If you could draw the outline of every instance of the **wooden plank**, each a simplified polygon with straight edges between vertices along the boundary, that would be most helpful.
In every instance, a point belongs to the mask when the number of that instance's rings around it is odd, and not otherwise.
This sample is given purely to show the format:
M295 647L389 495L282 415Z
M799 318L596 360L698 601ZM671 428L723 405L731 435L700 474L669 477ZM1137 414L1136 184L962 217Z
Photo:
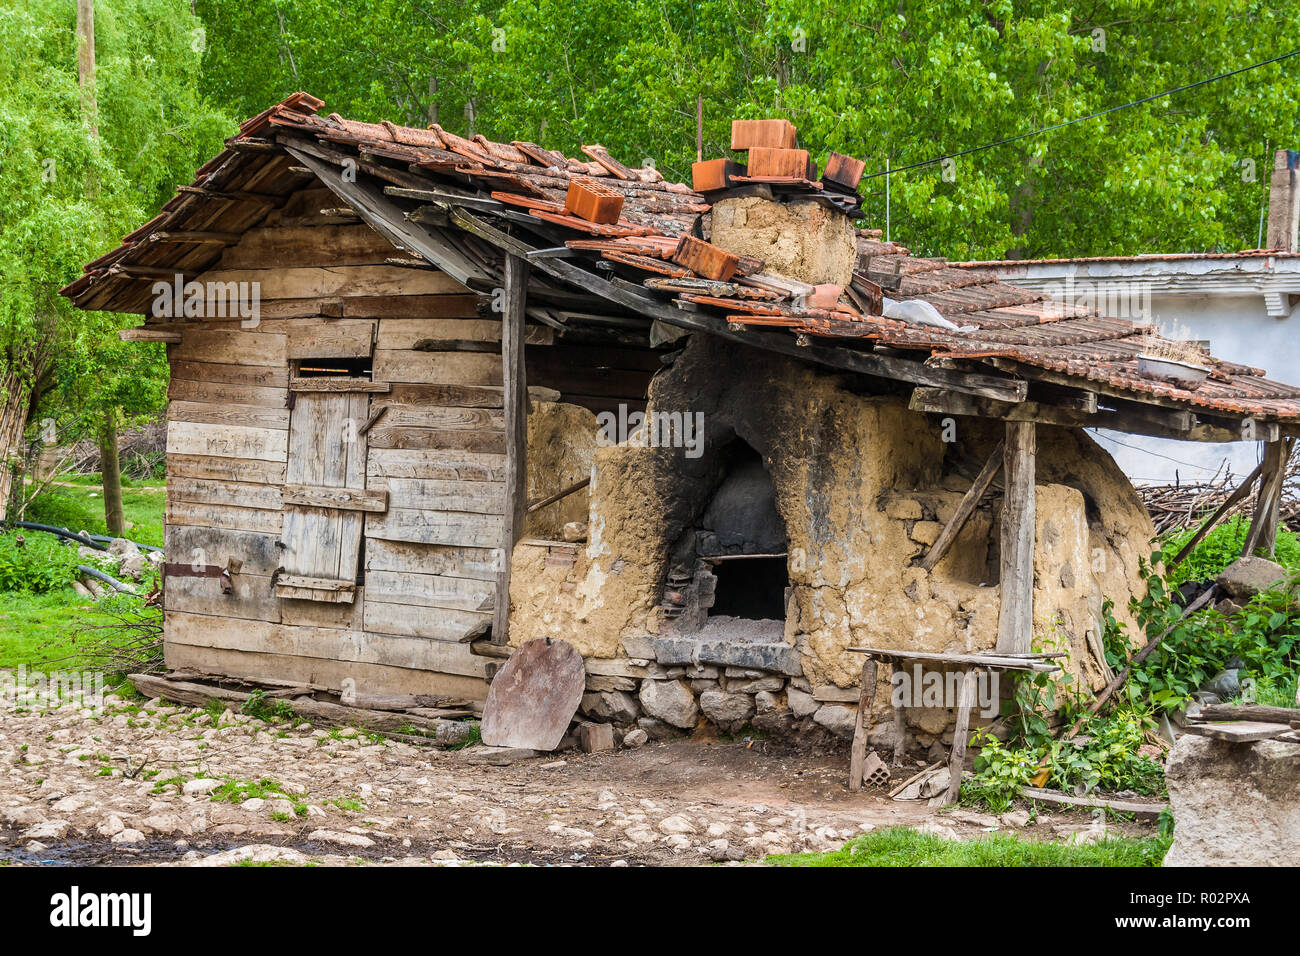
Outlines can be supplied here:
M931 571L938 564L957 537L972 513L979 504L994 478L1003 465L1004 441L999 441L970 488L963 497L959 505L922 561L920 566L927 571Z
M283 390L288 385L288 369L224 363L214 359L203 361L180 361L172 354L170 368L172 382L182 380L195 382L264 387ZM246 404L260 404L255 401Z
M1065 794L1058 791L1046 790L1034 787L1026 787L1021 789L1021 796L1029 800L1076 807L1096 807L1134 815L1140 818L1152 820L1157 819L1168 804L1157 802L1110 799L1087 795L1079 796Z
M173 376L168 388L168 398L175 402L221 404L284 409L287 403L287 394L284 386L274 387L230 384L219 382L206 382L178 379Z
M222 362L235 365L279 368L287 366L287 338L283 335L251 331L238 331L230 329L198 328L185 332L182 342L171 349L169 357L173 362L201 362L211 364Z
M339 689L346 680L379 693L441 694L479 701L486 697L489 685L484 676L453 675L436 671L380 664L336 661L326 658L303 655L275 654L193 646L169 641L164 647L167 667L247 678L263 678L270 674ZM461 648L459 644L425 641L441 648Z
M381 539L371 536L367 528L365 564L368 573L386 571L403 572L410 571L483 581L495 582L501 559L499 552L494 549L420 544Z
M392 350L409 349L439 351L440 343L467 342L498 343L501 339L501 323L495 319L475 319L385 318L380 320L376 348ZM547 327L529 324L525 330L527 345L551 345L554 340L554 330Z
M1004 653L1025 653L1031 651L1033 635L1033 574L1036 521L1035 511L1036 427L1033 423L1009 422L1006 427L1003 471L1005 492L1002 504L999 591L999 622L997 650Z
M170 344L179 344L182 340L182 333L172 328L159 328L146 325L119 330L118 336L121 341L128 342L158 342Z
M219 266L225 270L265 268L269 263L300 266L326 266L383 264L387 258L396 254L396 246L366 225L338 225L278 226L257 228L246 231L236 244L225 250Z
M409 571L376 571L367 572L367 587L371 602L484 612L493 610L495 592L494 583L470 578L452 577Z
M438 429L407 427L390 427L384 419L381 424L374 427L367 433L368 445L377 449L402 449L455 450L491 454L502 454L507 450L504 431L491 430L477 431L453 429Z
M236 531L279 534L283 527L283 513L279 511L256 509L213 504L201 504L168 500L165 517L167 525L180 525Z
M279 599L281 623L288 625L333 628L348 630L363 630L364 587L356 587L351 603L334 603L315 600Z
M284 483L286 463L247 459L209 457L205 455L174 454L167 457L167 479L182 478L209 479L279 485Z
M233 594L223 594L220 579L215 577L193 577L168 575L164 592L165 610L217 615L223 617L276 622L281 620L280 606L270 587L270 577L242 572L232 575Z
M259 283L261 300L306 299L334 296L430 295L465 292L465 287L444 273L434 270L416 270L389 265L346 266L216 270L202 274L198 280L205 283Z
M342 376L319 376L315 377L295 377L289 380L289 391L297 393L360 393L364 394L385 393L390 390L388 384L358 377Z
M422 352L406 350L376 349L373 360L373 377L376 382L397 382L419 384L480 385L499 385L502 380L502 359L498 355L482 353Z
M218 425L170 421L167 428L167 456L176 454L206 456L222 458L240 458L281 462L286 461L288 446L286 430L230 425Z
M400 426L444 430L495 431L504 429L504 412L496 409L399 403L393 400L392 395L375 399L372 407L376 409L382 407L387 410L382 424L386 427Z
M395 404L502 409L504 391L502 386L463 386L432 384L415 384L397 383L393 384L386 400Z
M506 473L505 479L506 507L502 523L500 545L503 555L497 586L497 595L491 635L492 643L502 645L507 644L510 609L510 557L524 527L527 503L527 460L526 456L528 399L524 339L527 288L530 271L526 258L510 254L506 258L501 366L504 391Z
M287 339L286 351L288 359L355 358L369 357L372 352L377 322L372 319L304 318L265 320L259 328L264 332L284 334Z
M302 575L282 574L277 578L274 590L276 597L335 603L353 603L357 586L355 580L340 580Z
M1300 709L1251 704L1235 705L1219 705L1203 705L1197 713L1187 715L1187 719L1195 721L1224 720L1239 720L1289 724L1300 719Z
M926 652L909 650L853 646L845 649L850 652L867 654L887 661L929 661L945 665L971 665L977 668L996 670L1031 671L1045 673L1053 673L1060 670L1059 666L1028 656L1009 656L997 653L980 653L976 654L960 653Z
M948 805L956 803L958 799L964 766L965 755L968 743L970 714L975 701L975 695L977 674L976 670L968 670L963 673L956 704L956 721L953 733L953 740L949 763L950 779L944 802Z
M287 430L289 421L288 408L224 403L178 401L174 400L168 403L167 416L169 421L230 425Z
M378 318L382 320L397 318L433 319L474 318L479 316L483 300L476 294L443 294L439 295L403 295L352 297L339 300L343 316L349 318Z
M482 678L486 672L487 659L473 654L469 647L452 642L427 640L396 635L382 640L372 633L326 628L295 627L267 622L242 621L184 612L169 612L165 619L166 641L174 644L270 654L276 656L287 655L318 658L336 662L371 663ZM262 676L269 675L291 680L298 679L294 675L263 671Z
M502 516L459 512L432 512L409 509L390 508L386 513L372 517L366 524L367 536L395 541L488 548L501 547L504 520Z
M505 481L505 454L484 454L450 450L431 454L425 451L404 449L371 449L368 456L367 472L370 477L405 478L468 481Z
M491 624L492 614L486 613L375 601L373 594L367 599L363 613L366 631L373 634L390 634L427 639L437 642L467 642L484 634Z
M279 565L278 534L272 534L189 526L169 523L165 528L165 551L168 562L225 567L232 558L240 562L242 574L269 577Z
M372 477L368 479L368 488L387 491L390 506L396 508L422 510L445 510L489 514L501 514L505 504L505 486L503 482L467 481L428 479Z
M283 489L283 504L288 505L296 505L308 507L370 512L383 512L388 508L386 491L355 488L318 487L286 484Z
M248 483L220 480L173 477L168 480L166 490L167 502L181 502L197 504L213 504L267 510L280 510L282 494L278 486L260 483Z

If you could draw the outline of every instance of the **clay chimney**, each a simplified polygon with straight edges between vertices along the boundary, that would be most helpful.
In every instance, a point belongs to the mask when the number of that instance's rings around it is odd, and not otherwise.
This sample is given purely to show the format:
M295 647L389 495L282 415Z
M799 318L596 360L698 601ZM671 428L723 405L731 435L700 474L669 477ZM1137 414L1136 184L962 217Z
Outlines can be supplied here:
M1266 248L1294 253L1300 250L1297 246L1297 227L1300 220L1300 180L1297 169L1300 152L1292 150L1280 149L1275 152L1275 163L1270 185Z

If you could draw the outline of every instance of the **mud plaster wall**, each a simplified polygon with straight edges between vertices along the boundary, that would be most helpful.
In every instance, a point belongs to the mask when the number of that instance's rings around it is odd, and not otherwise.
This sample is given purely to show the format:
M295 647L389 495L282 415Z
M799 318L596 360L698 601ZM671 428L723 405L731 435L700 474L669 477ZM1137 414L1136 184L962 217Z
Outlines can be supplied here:
M595 415L588 409L567 403L534 401L527 417L527 499L536 501L557 493L590 475L598 432ZM579 491L528 516L525 525L524 537L558 539L565 524L570 522L586 523L588 515L588 493Z
M763 260L766 271L814 284L832 283L849 286L857 259L856 238L852 222L844 215L812 200L781 203L755 197L719 200L711 210L710 238L713 243L733 253L754 256Z
M696 335L673 365L650 385L650 411L705 411L704 457L689 462L680 450L625 445L595 449L588 540L571 567L547 560L545 549L519 546L513 558L511 644L546 635L568 639L587 657L623 657L622 641L660 632L659 599L669 545L694 520L718 477L710 468L711 454L739 437L759 452L771 475L790 544L789 572L794 597L786 623L786 639L799 650L806 679L812 684L855 685L863 660L845 648L863 645L968 653L995 646L999 591L989 574L996 567L999 517L996 497L987 498L933 574L913 566L953 511L1002 432L999 424L960 419L955 443L944 443L938 422L908 410L902 398L853 394L835 376L792 360ZM1124 621L1129 595L1139 590L1138 557L1148 550L1152 526L1130 485L1104 451L1080 431L1044 427L1039 430L1038 521L1035 566L1035 639L1071 651L1066 667L1096 688L1102 677L1087 647L1087 630L1096 627L1103 595L1114 598L1117 616ZM875 700L883 715L889 700L883 685Z

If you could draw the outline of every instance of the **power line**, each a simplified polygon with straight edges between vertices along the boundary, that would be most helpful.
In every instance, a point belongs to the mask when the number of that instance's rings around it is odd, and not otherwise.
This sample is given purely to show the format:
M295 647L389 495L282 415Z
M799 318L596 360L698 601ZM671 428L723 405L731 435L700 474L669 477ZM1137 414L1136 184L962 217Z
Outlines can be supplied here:
M1231 77L1299 55L1300 48L1287 53L1234 70L1203 79L1130 102L1069 120L979 146L969 148L953 153L868 175L864 179L876 178L940 163L946 159L952 159L1004 145L1052 131L1081 123Z

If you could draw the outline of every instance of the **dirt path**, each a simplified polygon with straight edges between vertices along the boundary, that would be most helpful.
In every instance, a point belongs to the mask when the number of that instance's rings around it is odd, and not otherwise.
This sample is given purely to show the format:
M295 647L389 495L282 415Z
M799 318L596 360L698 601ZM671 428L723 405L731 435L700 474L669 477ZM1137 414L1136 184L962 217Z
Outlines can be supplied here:
M222 865L242 859L339 862L356 859L397 864L490 862L640 865L693 865L757 859L773 853L832 849L867 830L896 825L933 827L946 834L977 835L997 820L960 811L939 814L922 804L891 801L878 790L851 795L845 786L846 753L807 753L767 742L673 741L595 755L568 752L502 766L480 764L478 750L448 752L299 724L295 727L228 713L215 724L203 711L148 703L143 709L114 700L100 716L68 707L42 714L5 713L0 719L0 858L16 863L172 863ZM1035 824L1026 831L1053 839L1062 822L1072 828L1089 823L1086 816L1073 815Z

